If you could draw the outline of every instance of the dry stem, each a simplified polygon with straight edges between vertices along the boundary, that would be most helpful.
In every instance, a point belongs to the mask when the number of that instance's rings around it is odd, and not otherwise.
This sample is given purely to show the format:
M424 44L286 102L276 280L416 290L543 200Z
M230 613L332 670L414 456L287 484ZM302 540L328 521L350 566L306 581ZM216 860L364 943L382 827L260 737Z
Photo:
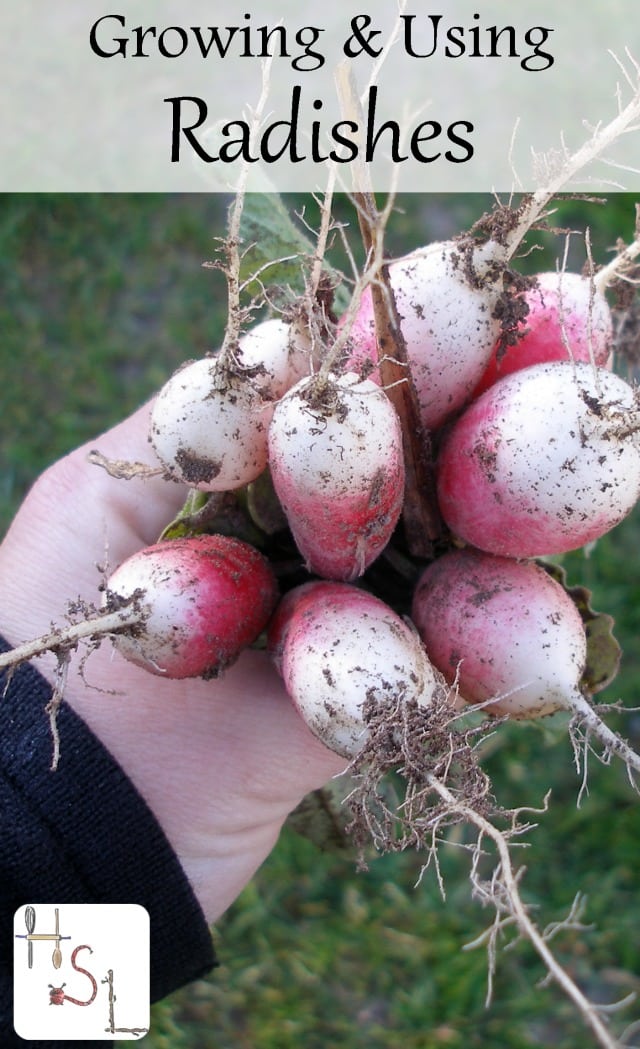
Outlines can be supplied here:
M625 246L621 245L617 255L605 266L600 269L594 279L595 288L602 293L615 281L628 279L626 275L633 265L634 260L640 253L640 205L636 205L635 237L631 244Z
M87 460L90 464L101 466L112 478L130 480L136 478L146 479L159 476L166 476L166 469L162 466L151 466L140 462L117 459L110 459L98 450L93 448L87 455Z
M372 270L371 291L378 351L380 380L399 416L402 428L405 469L406 475L403 520L408 546L414 556L427 558L432 555L432 542L441 534L442 528L438 513L429 438L422 425L417 395L408 364L407 350L387 266L383 263L383 237L390 206L382 214L378 211L368 171L362 165L355 177L359 188L354 197L367 263ZM360 104L350 70L343 66L338 70L337 80L341 104L346 117L355 116L360 127Z
M633 62L636 77L635 81L623 70L634 91L633 97L624 108L620 107L617 116L603 127L598 126L588 140L573 155L565 152L564 161L554 175L541 187L525 198L519 210L517 223L508 235L505 247L505 262L511 258L528 231L538 220L553 197L561 190L582 170L598 157L623 134L635 129L634 124L640 117L640 68Z
M308 285L308 300L307 307L311 316L317 296L320 284L329 235L332 225L332 202L335 189L336 177L335 164L329 168L329 175L321 209L321 220L316 242L316 250L313 260L310 278Z
M45 709L49 717L50 731L53 743L53 752L51 766L51 771L56 771L60 757L60 739L57 722L58 714L63 701L68 672L71 651L67 649L58 653L58 661L53 692L50 700Z
M240 270L240 236L242 216L249 170L249 161L244 161L233 201L230 211L228 230L225 242L226 260L224 271L227 283L228 312L224 338L220 353L230 362L234 359L241 331L243 315L240 300L241 293ZM274 60L272 56L263 62L261 94L253 113L250 128L250 152L253 152L256 137L258 133L269 94L271 64Z

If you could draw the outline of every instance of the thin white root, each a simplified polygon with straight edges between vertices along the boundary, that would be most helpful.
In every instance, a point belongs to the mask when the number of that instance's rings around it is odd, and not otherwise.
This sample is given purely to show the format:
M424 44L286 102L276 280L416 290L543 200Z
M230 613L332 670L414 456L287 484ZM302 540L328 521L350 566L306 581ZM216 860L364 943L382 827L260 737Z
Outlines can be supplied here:
M70 656L70 651L66 650L58 655L58 664L53 692L50 700L45 709L49 719L53 750L50 771L56 771L60 758L60 738L57 721L59 711L64 698L64 691L67 679Z
M607 763L610 756L614 755L624 762L627 768L630 780L635 789L639 789L632 775L632 771L640 774L640 757L634 750L629 743L620 736L605 723L596 711L581 693L576 692L568 703L568 707L574 714L577 722L586 732L587 737L592 737L600 741L605 748L601 760Z
M79 641L89 638L93 639L121 632L141 624L145 618L145 613L137 602L115 611L101 613L69 626L54 630L22 644L4 653L0 653L0 669L16 666L48 652L54 652L59 656L76 646Z
M457 797L436 776L428 775L428 784L436 792L452 813L475 826L483 837L490 839L495 845L499 859L499 865L494 873L491 896L498 908L496 917L499 927L509 924L515 924L521 933L531 944L543 962L549 974L558 984L575 1006L596 1037L599 1045L607 1049L620 1049L620 1044L611 1033L600 1014L606 1007L601 1008L587 998L558 961L548 945L546 936L532 920L520 894L518 883L523 873L514 869L506 837L483 816ZM504 906L508 907L508 916L503 913Z

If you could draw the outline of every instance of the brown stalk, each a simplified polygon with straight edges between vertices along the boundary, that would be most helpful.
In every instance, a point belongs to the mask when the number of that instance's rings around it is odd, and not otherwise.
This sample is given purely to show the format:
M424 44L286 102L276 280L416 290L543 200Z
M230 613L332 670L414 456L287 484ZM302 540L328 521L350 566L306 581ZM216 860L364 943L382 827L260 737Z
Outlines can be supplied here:
M428 558L432 556L432 543L443 532L435 494L435 485L430 436L422 425L417 396L407 359L406 343L402 333L395 298L389 280L388 266L383 264L377 279L371 285L371 290L381 383L401 420L406 475L403 516L406 539L412 556ZM363 242L368 257L372 255L374 232L378 216L375 200L371 193L357 193L355 199Z
M432 557L434 541L442 534L442 525L437 506L430 436L422 425L417 395L408 364L406 344L401 329L397 306L389 278L388 266L382 263L371 287L381 383L398 414L402 428L406 479L403 512L403 521L408 548L413 556L427 558ZM354 174L359 188L353 197L368 265L375 260L377 244L382 224L366 167L362 163ZM337 69L338 92L345 116L362 126L361 108L350 69L344 65Z

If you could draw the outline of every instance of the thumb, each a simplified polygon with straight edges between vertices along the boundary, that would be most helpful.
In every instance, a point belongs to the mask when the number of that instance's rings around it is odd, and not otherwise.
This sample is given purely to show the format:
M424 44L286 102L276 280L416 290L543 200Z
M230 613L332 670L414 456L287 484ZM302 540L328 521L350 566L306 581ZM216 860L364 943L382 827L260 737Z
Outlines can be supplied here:
M37 479L19 509L0 548L0 583L4 597L2 628L8 640L17 640L43 633L54 619L64 615L68 601L79 597L90 602L95 602L101 577L97 566L107 563L113 567L144 545L155 542L164 527L171 521L186 498L187 489L159 473L150 477L116 478L89 460L89 453L96 448L105 458L139 462L161 469L148 440L151 401L111 429L54 463Z

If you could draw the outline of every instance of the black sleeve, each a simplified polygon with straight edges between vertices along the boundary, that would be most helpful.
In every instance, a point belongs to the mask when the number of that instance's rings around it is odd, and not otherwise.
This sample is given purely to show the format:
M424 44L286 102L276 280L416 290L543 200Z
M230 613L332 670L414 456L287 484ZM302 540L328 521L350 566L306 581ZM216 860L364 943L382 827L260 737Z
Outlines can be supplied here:
M137 903L149 911L151 951L150 966L152 1002L208 972L215 964L210 930L178 860L149 808L121 769L81 719L64 702L59 710L60 759L57 771L51 771L52 743L46 708L52 688L30 663L15 670L5 691L5 677L0 674L0 1044L4 1046L61 1046L61 1042L23 1042L13 1032L13 915L18 908L29 903ZM109 1042L86 1043L108 1047ZM0 638L0 651L8 646Z

